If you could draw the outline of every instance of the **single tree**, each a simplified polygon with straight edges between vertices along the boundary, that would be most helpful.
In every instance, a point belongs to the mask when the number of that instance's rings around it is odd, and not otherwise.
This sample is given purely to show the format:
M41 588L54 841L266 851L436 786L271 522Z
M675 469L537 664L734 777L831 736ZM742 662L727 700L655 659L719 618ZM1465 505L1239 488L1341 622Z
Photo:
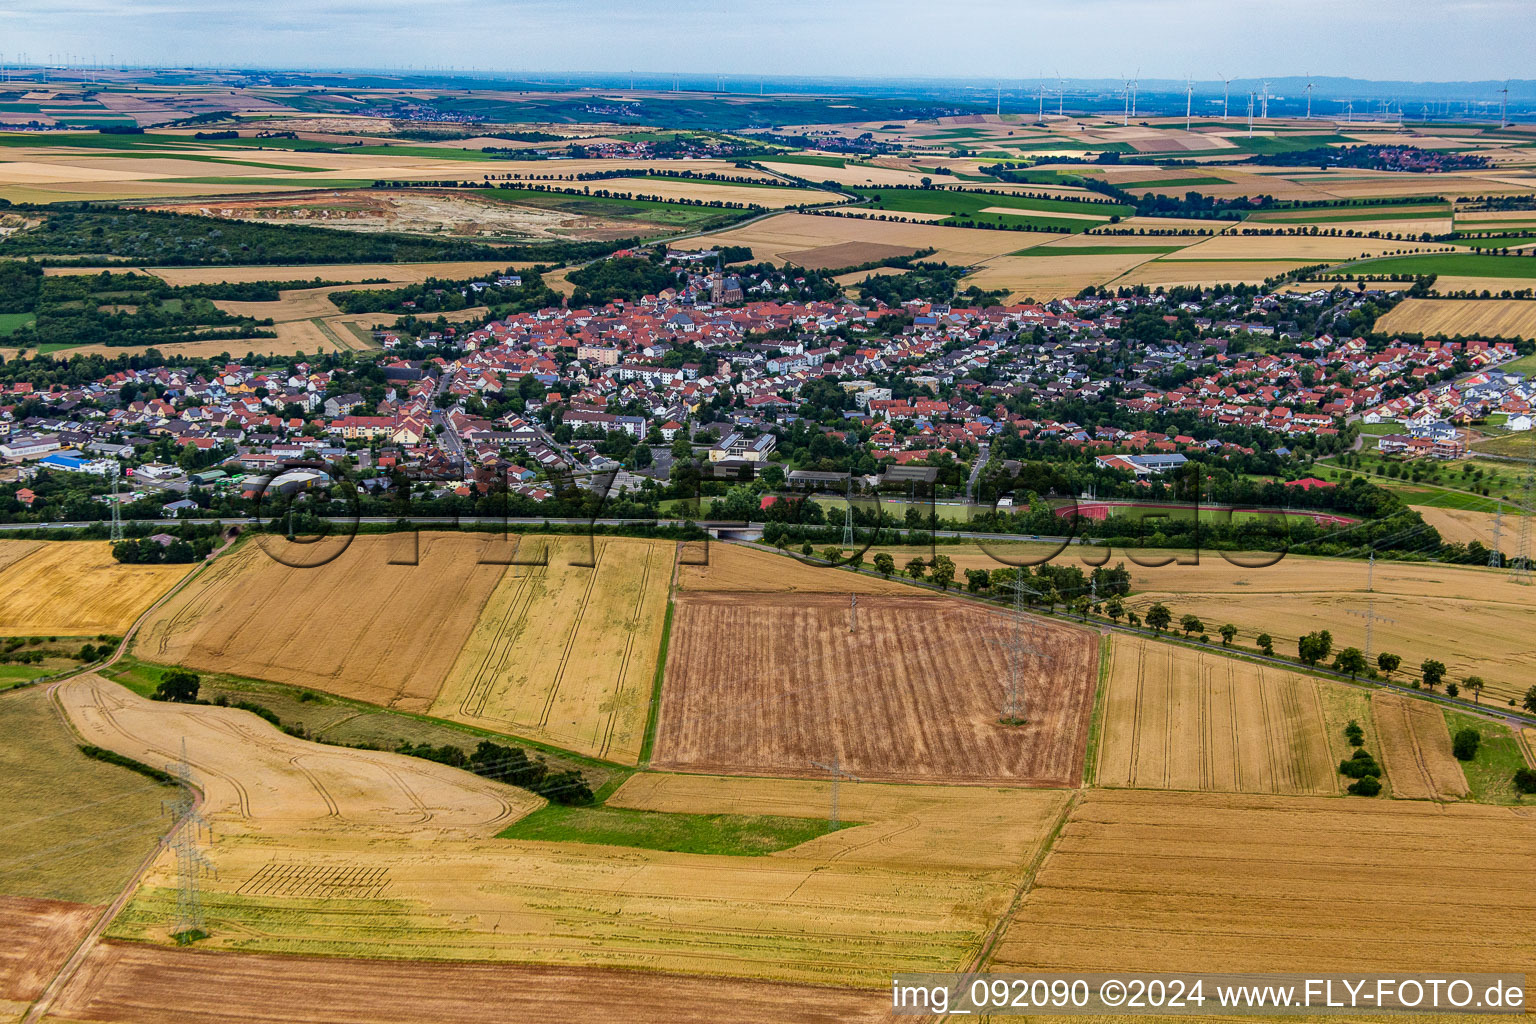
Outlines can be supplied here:
M1237 627L1230 623L1222 625L1218 630L1222 638L1222 642L1224 646L1230 645L1237 633Z
M1453 738L1453 754L1459 761L1472 761L1475 757L1481 741L1480 733L1476 729L1465 728L1458 731Z
M879 552L874 557L874 565L877 571L883 576L889 578L895 570L895 564L893 556L887 552Z
M1480 695L1485 686L1485 682L1480 676L1474 675L1466 677L1463 684L1465 689L1469 690L1474 693L1475 703L1480 704Z
M1117 622L1125 613L1124 605L1118 596L1112 596L1105 604L1105 612L1111 620Z
M188 703L194 703L197 699L200 687L200 678L194 674L180 669L167 672L162 678L153 696L154 700Z
M801 554L808 557L813 554L814 550L813 545L808 540L801 545Z
M1454 682L1448 682L1446 685L1446 692L1448 696L1454 698L1458 696L1460 692L1460 688L1458 684Z
M1532 686L1525 692L1522 702L1522 707L1527 711L1536 715L1536 686Z
M907 562L905 568L906 573L914 580L921 580L925 575L927 568L927 564L921 557L914 557Z
M948 586L954 581L956 570L955 563L948 556L938 555L933 558L931 574L932 581L940 586L942 590L947 590Z
M1390 680L1392 675L1401 665L1401 657L1395 654L1384 652L1380 652L1377 657L1377 663L1378 667Z
M1166 606L1160 603L1155 603L1146 611L1146 624L1159 633L1168 627L1172 620L1172 614Z
M830 564L840 564L843 559L843 554L840 548L830 546L822 550L821 559Z
M1337 671L1349 673L1352 680L1356 679L1359 673L1366 669L1367 663L1363 652L1357 648L1347 646L1336 655L1333 667Z
M1192 614L1186 614L1181 617L1180 625L1187 638L1191 633L1204 630L1203 622L1200 618Z
M1432 659L1426 659L1420 664L1423 683L1431 690L1442 681L1447 671L1446 667L1442 662Z
M972 593L977 593L990 587L990 575L986 569L966 569L965 573L967 590Z
M1273 647L1273 641L1270 635L1266 633L1261 633L1255 638L1256 646L1267 656L1273 656L1274 652Z
M1516 770L1513 777L1513 783L1516 790L1522 794L1536 794L1536 769L1523 767Z

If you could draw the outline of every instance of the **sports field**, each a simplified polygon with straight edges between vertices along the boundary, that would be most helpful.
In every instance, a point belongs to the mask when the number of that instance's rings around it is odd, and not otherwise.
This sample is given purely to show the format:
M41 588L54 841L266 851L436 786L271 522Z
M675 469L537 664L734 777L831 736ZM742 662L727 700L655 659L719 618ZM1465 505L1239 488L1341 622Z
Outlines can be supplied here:
M1328 740L1328 718L1319 690L1330 685L1299 674L1182 647L1129 637L1114 639L1106 690L1096 780L1102 786L1235 792L1330 795L1337 791L1337 775Z
M653 765L670 769L802 777L823 774L813 762L837 763L858 777L929 782L991 782L1046 786L1075 785L1081 776L1088 717L1097 675L1097 636L1091 632L1032 618L1030 642L1040 653L1023 654L1021 680L1027 725L999 724L1009 683L1008 617L960 600L927 595L861 597L855 611L845 594L682 594L676 603Z
M544 741L570 750L631 764L638 759L646 724L673 567L674 543L602 537L598 538L521 538L523 558L539 557L548 564L509 566L487 601L430 708L431 714ZM571 565L595 552L596 568Z
M103 541L66 541L62 542L0 541L0 636L121 634L155 601L193 568L189 565L130 565L117 562L112 556L110 543Z

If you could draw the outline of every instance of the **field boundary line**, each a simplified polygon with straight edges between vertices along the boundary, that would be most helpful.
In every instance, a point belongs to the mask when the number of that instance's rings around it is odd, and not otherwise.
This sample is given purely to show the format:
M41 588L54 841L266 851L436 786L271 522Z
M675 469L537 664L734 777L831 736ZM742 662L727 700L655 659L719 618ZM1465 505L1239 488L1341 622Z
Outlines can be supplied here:
M1114 637L1109 633L1102 633L1099 642L1099 673L1090 720L1088 741L1084 761L1084 772L1079 789L1094 786L1097 781L1104 743L1104 734L1115 652Z
M1032 888L1035 879L1054 849L1056 843L1075 811L1083 800L1083 790L1072 790L1065 801L1050 830L1041 841L1040 847L1023 873L1007 908L1001 913L997 922L984 939L976 955L960 973L969 974L978 971L991 958L1006 932L1013 922L1013 917L1020 903Z

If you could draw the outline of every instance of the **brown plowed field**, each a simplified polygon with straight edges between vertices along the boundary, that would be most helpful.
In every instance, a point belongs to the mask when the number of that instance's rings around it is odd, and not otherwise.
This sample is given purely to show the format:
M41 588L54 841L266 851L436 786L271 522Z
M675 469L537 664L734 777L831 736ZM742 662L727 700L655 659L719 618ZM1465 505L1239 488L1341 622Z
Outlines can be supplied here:
M1098 637L1085 631L1035 620L1036 642L1055 658L1048 665L1035 655L1025 655L1024 688L1029 724L1018 728L999 724L1008 673L1007 653L996 643L1009 637L1008 618L958 599L924 595L863 597L858 601L858 632L849 633L849 601L846 595L684 594L677 598L654 765L694 771L799 776L821 774L810 762L839 760L844 769L860 777L935 782L986 782L1049 786L1075 785L1080 781L1088 721L1097 674Z
M97 946L52 1009L59 1018L116 1024L433 1024L480 1024L489 1018L506 1021L603 1021L607 1024L667 1024L684 1019L762 1024L790 1021L818 1024L884 1020L888 995L878 992L668 975L649 972L491 964L393 961L217 953L107 942Z
M1372 714L1380 740L1382 761L1391 783L1394 796L1410 799L1453 799L1468 796L1468 788L1463 771L1452 753L1450 736L1441 708L1431 703L1379 691L1372 696Z
M12 1000L25 1003L35 1000L85 935L101 908L89 905L23 897L0 896L0 935L4 935L4 942L0 942L0 1001Z
M147 660L300 685L415 712L426 712L506 566L477 564L488 539L470 535L422 533L418 565L390 565L389 560L405 548L400 537L358 536L337 559L317 568L291 568L276 561L254 542L223 558L158 611L136 640L134 653Z
M986 969L998 971L1305 971L1368 972L1466 970L1536 972L1536 818L1519 809L1352 798L1275 797L1090 790L1072 813ZM1480 921L1448 940L1447 921Z
M1118 637L1113 645L1105 702L1104 728L1096 779L1099 785L1139 788L1326 795L1336 793L1336 767L1331 760L1318 687L1325 684L1295 673L1153 641Z

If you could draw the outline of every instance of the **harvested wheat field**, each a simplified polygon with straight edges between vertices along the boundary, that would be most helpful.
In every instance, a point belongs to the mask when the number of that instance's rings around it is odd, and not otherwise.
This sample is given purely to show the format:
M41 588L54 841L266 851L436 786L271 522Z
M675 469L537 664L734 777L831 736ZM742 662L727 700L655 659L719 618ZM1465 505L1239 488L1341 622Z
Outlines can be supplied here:
M1074 810L986 968L998 971L1208 971L1215 965L1228 972L1324 971L1372 973L1478 970L1536 972L1536 820L1525 811L1460 804L1408 803L1381 799L1269 797L1089 790ZM1482 924L1447 941L1447 921L1476 920Z
M1266 236L1248 236L1235 233L1225 233L1161 258L1166 261L1188 260L1195 261L1242 261L1295 260L1310 263L1347 260L1387 252L1444 251L1444 244L1361 238L1300 235Z
M209 853L219 872L202 887L209 937L199 947L242 951L446 961L492 961L584 967L622 967L734 978L881 988L894 970L957 971L978 953L984 938L1007 910L1022 874L1061 817L1070 797L1066 792L844 783L841 792L845 828L767 855L703 855L581 843L500 839L445 839L429 844L338 829L296 837L218 832ZM615 796L616 805L693 813L773 813L820 818L827 812L826 782L767 779L680 779L644 774L632 780L640 792L627 800L628 782ZM110 937L165 944L176 901L174 862L163 857L110 931ZM314 878L362 878L365 883L327 892ZM296 884L269 885L279 868Z
M1049 259L1042 255L1002 256L989 260L963 282L988 290L1005 289L1009 291L1009 302L1032 298L1042 301L1076 296L1083 288L1108 282L1155 258L1155 255L1134 252L1073 255L1071 250L1063 248L1058 255L1056 246L1051 246Z
M357 1024L483 1024L490 1006L500 1018L511 1021L578 1021L600 1019L608 1024L659 1024L676 1020L680 1004L696 1019L749 1024L872 1022L887 1020L888 996L878 992L599 969L224 953L107 942L97 945L54 1005L55 1019L112 1024Z
M1112 648L1096 777L1098 785L1134 788L1328 795L1338 792L1319 687L1328 685L1299 674L1155 641L1116 637Z
M1376 621L1373 650L1400 654L1405 671L1431 656L1445 662L1453 679L1476 673L1488 681L1485 696L1501 701L1520 695L1536 681L1536 639L1532 639L1529 593L1500 570L1443 564L1379 561L1374 571L1375 613L1393 621ZM1132 564L1132 595L1126 606L1142 614L1154 601L1166 604L1176 617L1193 612L1211 629L1229 621L1239 628L1238 645L1250 648L1258 633L1269 632L1277 648L1293 654L1297 637L1322 627L1332 631L1335 649L1350 646L1364 648L1365 620L1347 612L1367 610L1367 565L1363 560L1287 557L1268 567L1246 568L1205 552L1197 565L1171 565L1154 568Z
M661 768L804 777L819 773L811 761L838 762L857 777L939 782L991 782L1041 786L1075 785L1081 780L1083 751L1097 672L1098 637L1088 631L1032 619L1035 642L1048 648L1052 661L1026 655L1023 685L1028 725L999 724L1008 678L1008 655L996 642L1008 637L1009 618L958 599L925 595L861 597L857 606L857 631L849 632L850 601L847 595L688 593L677 599L653 763Z
M93 924L101 908L89 905L24 897L0 896L0 932L7 940L0 944L0 1013L4 1013L8 1002L29 1003L36 999Z
M953 264L971 264L1018 249L1032 241L1045 242L1060 236L1042 233L1033 234L1021 242L1020 233L1003 231L877 221L861 218L825 216L799 213L783 213L737 228L689 240L678 247L712 247L720 245L746 245L753 248L756 259L785 262L794 254L803 266L834 266L838 264L824 261L809 263L819 249L851 243L864 243L910 251L930 247L939 250L928 258ZM850 258L846 253L839 253L838 260Z
M201 811L224 829L267 830L289 834L308 832L404 832L415 838L437 835L489 835L544 803L530 793L426 760L391 753L323 745L289 736L250 712L233 708L152 701L91 673L58 686L57 697L74 726L88 742L153 766L176 764L184 752L192 783L205 795Z
M521 538L519 553L531 560L535 546L546 565L511 565L491 595L431 707L431 714L532 738L586 754L630 764L637 762L647 721L676 548L675 543L618 538ZM569 564L595 556L595 568Z
M277 561L255 541L217 560L208 571L156 612L135 640L135 653L147 660L300 685L410 711L426 712L506 567L479 562L493 538L466 534L422 533L419 542L419 565L389 564L407 552L410 537L358 536L332 561L315 568L292 568Z
M678 558L677 586L680 591L717 592L834 594L912 594L912 587L900 583L743 545L712 541L705 543L682 544Z
M660 197L664 200L695 199L707 203L718 201L775 209L801 204L821 204L828 201L828 194L820 190L800 188L770 188L701 180L650 178L615 178L603 180L602 188L612 193Z
M15 563L42 548L46 542L31 540L16 540L0 539L0 572L3 572Z
M1441 709L1435 704L1385 692L1372 694L1371 711L1381 748L1381 761L1391 782L1393 796L1406 799L1448 800L1468 796L1468 788L1464 774L1451 749L1451 739Z
M1467 544L1476 541L1490 548L1494 546L1493 528L1495 516L1491 513L1423 506L1409 506L1421 515L1426 523L1434 528L1446 542ZM1505 526L1505 535L1499 540L1502 546L1509 547L1510 528Z
M1386 333L1405 332L1433 334L1518 338L1536 338L1536 300L1500 300L1410 299L1402 301L1378 321L1378 328Z
M1199 246L1186 251L1190 256L1174 260L1163 258L1150 260L1107 282L1117 287L1130 287L1144 285L1150 288L1184 286L1210 287L1215 285L1244 283L1258 285L1267 279L1320 260L1284 260L1268 261L1246 260L1217 260L1203 261L1192 258Z
M189 565L133 565L118 563L112 556L110 542L63 541L43 543L0 568L0 635L89 635L125 632L145 610L193 568ZM0 542L0 552L17 542Z

